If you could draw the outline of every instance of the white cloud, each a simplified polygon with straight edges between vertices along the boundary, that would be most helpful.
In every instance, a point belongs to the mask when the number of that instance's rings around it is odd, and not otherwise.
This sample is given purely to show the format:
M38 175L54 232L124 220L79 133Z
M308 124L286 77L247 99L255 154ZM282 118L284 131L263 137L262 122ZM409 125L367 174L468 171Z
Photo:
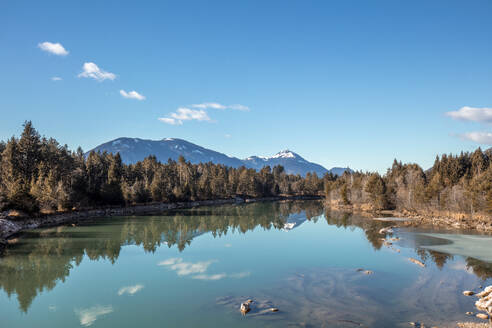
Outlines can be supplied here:
M75 310L75 313L79 316L80 324L83 326L87 327L92 325L97 319L99 317L113 312L113 309L111 305L103 306L98 305L90 308L85 309L81 309Z
M138 285L123 287L118 290L118 295L120 296L126 294L133 295L138 292L144 288L144 286L140 284L136 284Z
M53 81L60 81L63 79L60 77L55 76L50 79Z
M78 77L92 78L99 81L103 81L107 79L112 80L116 79L116 75L112 73L108 72L105 71L101 69L94 63L90 62L87 62L83 64L83 72L78 75Z
M174 125L182 125L182 122L172 118L161 117L163 118L159 118L157 119L167 124Z
M492 108L477 108L465 106L456 111L451 111L446 113L446 115L452 118L457 120L472 121L479 122L492 123Z
M142 95L135 91L131 91L127 92L123 90L120 90L120 94L125 98L131 99L144 100L146 99L146 97Z
M488 132L470 132L468 133L463 134L459 135L464 139L470 140L481 144L492 145L492 133Z
M191 105L191 107L196 108L206 109L210 108L215 109L226 109L227 107L218 103L202 103L200 104L195 104Z
M244 111L250 111L249 107L242 105L238 104L230 105L223 105L219 103L209 102L206 103L196 104L191 105L192 108L207 109L222 109L220 110L230 109Z
M43 42L38 44L38 47L42 50L56 55L63 56L67 56L69 52L59 43Z
M170 269L174 271L180 276L206 272L209 266L216 261L212 260L193 263L194 262L183 262L183 258L172 258L161 262L157 265L166 266Z
M159 120L165 123L173 125L179 125L183 124L183 121L193 120L204 121L212 121L208 115L204 110L200 109L199 110L186 108L187 107L182 107L177 109L177 111L172 113L167 117L159 118Z

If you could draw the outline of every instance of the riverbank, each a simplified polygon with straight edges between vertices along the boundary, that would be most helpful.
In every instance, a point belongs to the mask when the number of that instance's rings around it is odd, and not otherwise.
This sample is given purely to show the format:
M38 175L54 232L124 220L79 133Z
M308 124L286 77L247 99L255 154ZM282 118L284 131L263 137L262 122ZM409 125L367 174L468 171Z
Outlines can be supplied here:
M380 216L404 218L408 218L409 220L400 224L414 227L419 226L431 226L451 229L470 230L474 230L482 232L492 232L492 215L488 216L480 214L471 215L466 213L461 213L446 211L431 210L421 211L395 210L374 210L370 204L350 205L344 205L334 201L325 203L333 210L356 213L363 216L371 217Z
M69 224L104 217L154 214L174 209L180 209L204 206L249 203L264 201L303 200L309 200L322 199L318 196L279 196L277 197L251 198L241 198L197 201L169 203L159 203L145 204L122 207L99 208L76 211L34 216L18 215L11 215L11 212L0 213L0 252L8 244L7 239L25 230Z

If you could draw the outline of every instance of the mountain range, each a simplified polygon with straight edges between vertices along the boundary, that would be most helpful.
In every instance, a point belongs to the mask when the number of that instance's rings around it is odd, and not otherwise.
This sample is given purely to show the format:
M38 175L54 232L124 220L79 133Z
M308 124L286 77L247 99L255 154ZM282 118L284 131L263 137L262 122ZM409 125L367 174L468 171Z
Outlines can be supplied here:
M270 157L255 156L251 156L245 159L240 159L235 157L231 157L219 152L202 147L182 139L172 138L167 138L160 140L149 140L137 138L128 138L122 137L100 145L91 150L97 152L120 153L123 162L127 164L132 164L142 160L150 155L154 155L160 162L167 162L168 159L177 160L181 155L188 161L194 164L208 162L230 166L236 168L242 166L258 170L266 166L273 167L277 165L282 165L287 173L292 174L299 174L304 176L309 172L315 172L318 176L322 176L328 172L338 175L342 174L350 168L335 167L329 170L318 164L307 161L299 155L289 150L282 151Z

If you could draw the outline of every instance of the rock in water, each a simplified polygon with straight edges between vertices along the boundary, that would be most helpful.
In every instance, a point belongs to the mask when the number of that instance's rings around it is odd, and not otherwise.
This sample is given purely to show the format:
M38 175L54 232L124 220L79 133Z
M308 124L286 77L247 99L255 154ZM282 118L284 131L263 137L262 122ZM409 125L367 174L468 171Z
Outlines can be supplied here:
M486 320L490 317L486 314L482 313L479 313L475 316L478 318Z
M489 296L492 292L492 285L487 287L483 290L483 291L477 294L476 296L481 298Z
M475 294L473 291L470 291L466 290L468 291L463 291L463 295L467 296L471 296Z
M379 234L385 234L389 233L390 234L394 233L394 229L393 231L392 227L385 227L387 228L383 228L379 230Z
M477 314L477 317L484 319L488 319L492 314L492 286L488 286L481 292L475 295L480 298L478 299L480 300L476 301L475 305L478 310L483 311L488 313L488 315L486 314L481 313Z
M240 310L243 315L244 315L250 311L251 310L250 305L252 302L253 304L253 300L249 299L245 302L241 303Z
M425 267L425 264L422 262L418 260L413 258L409 258L409 262L410 260L411 262L416 264L422 267Z

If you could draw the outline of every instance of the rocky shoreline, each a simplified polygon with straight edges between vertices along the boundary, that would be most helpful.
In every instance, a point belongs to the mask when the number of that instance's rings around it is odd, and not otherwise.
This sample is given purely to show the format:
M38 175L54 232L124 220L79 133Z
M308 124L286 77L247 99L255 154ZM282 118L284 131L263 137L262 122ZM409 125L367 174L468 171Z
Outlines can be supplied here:
M0 213L0 252L4 249L7 244L6 239L26 230L44 227L49 227L89 220L96 218L118 216L155 214L174 209L180 209L204 206L249 203L264 201L301 200L315 200L321 198L317 196L281 196L277 197L253 198L242 198L210 200L186 202L166 203L157 203L137 205L125 207L102 208L35 216L9 216L9 212Z
M490 233L492 232L492 216L476 215L471 218L469 214L444 211L429 211L425 213L417 212L413 212L405 210L400 211L396 210L374 210L369 206L363 206L343 205L332 202L327 204L332 210L355 213L364 216L373 217L378 215L391 217L406 218L410 220L401 223L403 225L416 227L417 226L434 226L448 229L473 230Z

